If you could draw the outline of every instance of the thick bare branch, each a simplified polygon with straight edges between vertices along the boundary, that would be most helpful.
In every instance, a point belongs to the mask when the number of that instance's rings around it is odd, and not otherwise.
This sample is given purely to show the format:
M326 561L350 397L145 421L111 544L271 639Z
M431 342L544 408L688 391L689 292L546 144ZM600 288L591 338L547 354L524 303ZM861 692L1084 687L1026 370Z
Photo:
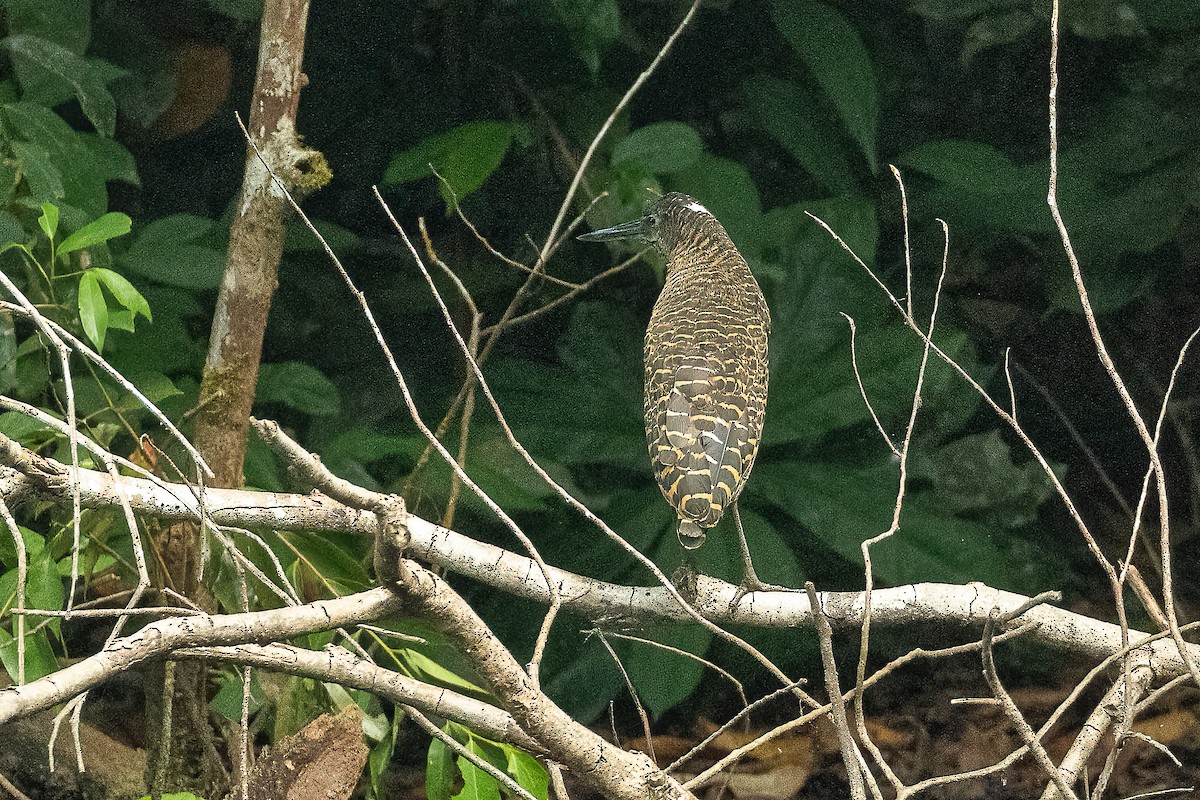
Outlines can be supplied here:
M523 668L463 599L436 575L413 562L408 562L404 571L410 577L401 588L406 610L419 616L456 642L462 652L469 654L476 670L489 685L501 706L510 713L523 730L549 752L554 760L568 767L574 776L605 796L619 800L643 800L652 796L663 800L691 798L691 794L678 783L661 772L646 755L623 751L575 721L541 692Z
M349 508L319 494L305 495L213 489L204 495L209 518L220 525L311 532L330 531L374 536L380 527L375 512ZM514 595L539 602L549 602L549 593L540 569L526 556L475 540L412 514L405 519L411 539L410 554ZM876 590L872 593L872 625L890 626L937 620L980 629L994 608L1009 612L1027 602L1029 598L976 583L967 585L923 584ZM591 618L686 621L691 619L664 587L608 584L550 566L547 571L564 598L564 608ZM796 592L759 592L749 596L734 610L729 609L737 587L719 580L699 575L695 608L710 620L764 627L806 627L811 623L808 598ZM124 476L116 479L100 471L80 470L79 485L84 506L120 508L120 496L113 483L117 480L134 510L170 520L200 520L198 504L189 489ZM1124 648L1120 626L1043 604L1021 618L1037 624L1028 637L1050 647L1100 659ZM70 502L70 483L65 465L32 454L0 436L0 484L7 499L10 493L66 504ZM857 627L863 622L864 598L860 592L822 592L822 606L834 628ZM1186 669L1174 642L1158 636L1146 646L1161 677L1173 677ZM1147 640L1150 634L1129 629L1130 642L1135 645ZM1200 658L1200 645L1189 645L1193 658ZM21 474L12 467L23 462L30 472Z

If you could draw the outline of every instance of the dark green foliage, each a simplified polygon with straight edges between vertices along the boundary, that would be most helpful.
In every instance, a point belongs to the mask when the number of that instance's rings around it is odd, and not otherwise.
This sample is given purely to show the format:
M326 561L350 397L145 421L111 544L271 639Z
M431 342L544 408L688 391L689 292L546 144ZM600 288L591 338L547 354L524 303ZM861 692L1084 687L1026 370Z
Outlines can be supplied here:
M772 377L763 450L742 499L748 536L764 580L833 589L862 586L861 542L890 527L899 471L854 378L850 324L861 382L884 432L900 446L923 349L872 279L808 214L824 220L899 297L906 297L900 199L887 164L906 174L913 250L912 305L927 325L943 248L935 216L949 221L953 240L935 342L1008 407L1004 352L1037 375L1106 458L1140 464L1077 316L1078 300L1046 206L1046 7L999 1L920 0L908 5L736 0L726 8L708 5L598 148L567 219L586 211L589 228L627 221L660 191L691 192L721 219L761 282L772 310ZM452 405L466 373L440 314L369 190L377 182L411 237L424 215L437 253L469 287L487 325L496 323L526 274L492 257L451 213L459 206L497 249L531 266L567 186L593 135L684 12L686 4L574 0L468 4L313 4L299 129L329 158L337 180L305 202L371 304L430 425ZM254 0L223 0L157 8L169 25L130 11L102 16L98 0L6 0L0 83L0 236L2 269L47 314L96 346L173 419L185 424L196 397L245 149L230 114L246 105L257 45ZM1102 2L1064 8L1060 197L1096 305L1144 409L1156 404L1180 343L1198 319L1195 287L1200 19L1186 3ZM652 256L551 312L505 332L483 369L515 434L555 478L669 573L680 561L669 509L650 477L642 428L642 334L662 277ZM1019 591L1088 587L1073 565L1082 546L1074 529L1054 529L1047 476L958 375L931 355L912 447L907 498L898 533L871 551L879 583L980 581ZM450 470L436 459L412 477L424 447L360 313L311 236L290 230L259 381L256 413L278 418L338 474L373 489L405 492L414 512L440 520L451 495ZM471 425L465 469L526 529L549 562L605 580L646 584L650 576L547 488L512 450L480 396ZM625 685L587 620L560 619L543 672L548 691L584 719L601 715ZM201 129L160 141L153 123L177 98L170 56L181 37L222 49L234 69L230 95ZM367 542L259 533L306 598L369 586ZM57 360L28 322L0 314L0 391L63 416L65 404ZM178 455L124 387L76 364L78 412L87 435L127 456L144 432ZM680 704L702 680L699 663L636 642L613 642L652 715ZM61 609L71 536L66 514L43 513L31 522L29 604ZM1015 377L1018 411L1073 490L1089 492L1087 464L1037 394ZM84 520L84 575L134 574L122 520L94 512ZM430 750L429 797L496 796L496 785L438 743ZM533 640L540 610L477 592L471 599L518 652ZM583 282L630 253L566 242L545 270L564 281ZM282 736L332 699L298 679L265 699ZM515 549L517 543L466 490L456 506L455 529ZM545 787L532 763L460 729L450 734L529 787ZM57 458L68 457L63 437L12 413L0 415L0 431ZM740 567L729 522L697 554L703 572L734 579ZM295 489L272 455L254 441L247 457L248 482L263 489ZM404 668L448 685L465 680L444 653L408 657L390 650ZM725 656L698 627L635 632L699 655ZM62 651L53 622L30 639L26 676L51 670ZM378 794L398 715L372 738L371 784ZM211 579L225 609L240 608L234 565L218 558ZM786 661L805 657L793 634L747 634ZM0 608L12 607L14 554L0 535ZM566 288L535 279L520 312L554 300ZM437 276L463 332L470 322L454 286ZM267 575L276 569L258 541L237 541ZM234 675L223 686L220 708L231 714L241 693ZM11 672L15 651L5 616L0 658ZM251 604L276 606L281 600L251 580ZM1135 497L1138 466L1116 478ZM457 419L444 439L457 452Z

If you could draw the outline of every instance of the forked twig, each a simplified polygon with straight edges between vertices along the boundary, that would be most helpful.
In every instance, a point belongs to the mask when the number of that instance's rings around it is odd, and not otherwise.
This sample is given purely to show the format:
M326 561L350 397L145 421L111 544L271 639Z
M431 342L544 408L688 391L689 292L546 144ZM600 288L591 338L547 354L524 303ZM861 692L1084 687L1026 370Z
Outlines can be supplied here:
M1082 273L1082 269L1058 203L1057 192L1058 170L1058 114L1057 109L1060 6L1059 0L1052 0L1049 104L1049 176L1047 201L1068 261L1087 324L1097 355L1120 397L1135 428L1147 450L1151 469L1155 475L1159 516L1160 558L1163 570L1162 582L1163 604L1172 635L1195 682L1200 686L1200 672L1180 633L1178 616L1176 612L1173 585L1169 505L1166 476L1159 452L1157 436L1152 434L1115 365L1104 342ZM1126 670L1125 680L1128 684L1131 678ZM1135 514L1135 529L1140 516ZM1119 593L1116 602L1121 605Z
M1028 750L1052 781L1064 800L1079 800L1064 777L1055 766L1040 741L1001 682L993 657L994 632L997 626L1013 621L1031 607L1042 600L1040 596L1032 599L1021 607L1007 614L992 614L985 623L982 640L982 659L984 676L995 698L999 700L1011 723L1015 726Z
M643 729L643 736L646 742L647 753L652 761L657 765L658 761L654 750L653 737L648 716L632 681L623 663L603 631L596 629L591 633L595 635L619 671L634 705Z

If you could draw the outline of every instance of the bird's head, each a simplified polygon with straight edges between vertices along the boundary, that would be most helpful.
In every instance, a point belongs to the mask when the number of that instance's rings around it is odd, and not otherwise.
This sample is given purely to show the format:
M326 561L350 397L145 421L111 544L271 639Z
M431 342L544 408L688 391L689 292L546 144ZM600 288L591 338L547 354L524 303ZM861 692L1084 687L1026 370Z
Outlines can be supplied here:
M678 244L696 238L706 225L714 224L719 225L711 213L696 198L680 193L668 193L653 203L642 217L629 222L581 235L577 238L584 241L630 240L652 244L665 255L669 256Z

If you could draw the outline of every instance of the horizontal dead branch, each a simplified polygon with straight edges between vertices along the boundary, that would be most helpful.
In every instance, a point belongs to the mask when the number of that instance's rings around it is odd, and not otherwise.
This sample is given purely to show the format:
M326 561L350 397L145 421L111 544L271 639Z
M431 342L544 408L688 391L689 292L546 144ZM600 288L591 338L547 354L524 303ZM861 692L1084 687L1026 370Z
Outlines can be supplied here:
M320 494L312 495L205 489L202 505L212 523L239 527L296 531L374 534L380 525L376 513L348 507ZM513 595L544 603L549 601L549 591L539 568L530 558L471 538L411 514L406 521L411 540L409 554ZM1002 614L1027 603L1030 598L977 583L956 585L926 583L876 590L872 594L872 626L889 626L935 622L980 629L995 610ZM655 619L685 622L690 619L663 587L614 585L552 567L548 571L563 597L564 608L594 620L647 622ZM777 628L812 625L808 598L801 592L754 592L730 610L737 586L700 575L695 607L713 622ZM1020 618L1019 623L1037 623L1027 638L1040 644L1099 660L1123 648L1120 626L1048 605L1040 605ZM0 495L10 502L20 497L70 504L69 467L32 454L6 439L0 443ZM121 476L121 489L137 512L168 520L200 520L202 506L192 487ZM1186 668L1173 641L1131 629L1129 643L1135 646L1144 641L1159 680L1180 675ZM859 627L864 619L864 594L859 592L820 593L825 614L833 627ZM84 507L119 508L120 496L114 478L103 472L81 469L78 483ZM264 638L257 637L191 644L233 644ZM1194 658L1200 658L1200 645L1190 646Z
M150 623L135 633L115 640L99 653L70 664L50 675L26 684L0 689L0 725L67 701L141 662L170 655L176 648L230 645L281 640L379 619L401 611L403 601L386 589L378 588L350 596L284 608L225 615L191 615L160 620Z
M174 649L171 654L174 660L199 659L223 661L312 679L364 690L400 705L414 707L423 712L456 721L493 740L512 744L534 754L542 754L542 748L518 727L510 715L495 706L451 690L425 683L377 665L341 647L327 646L323 651L313 651L286 644L240 645Z

